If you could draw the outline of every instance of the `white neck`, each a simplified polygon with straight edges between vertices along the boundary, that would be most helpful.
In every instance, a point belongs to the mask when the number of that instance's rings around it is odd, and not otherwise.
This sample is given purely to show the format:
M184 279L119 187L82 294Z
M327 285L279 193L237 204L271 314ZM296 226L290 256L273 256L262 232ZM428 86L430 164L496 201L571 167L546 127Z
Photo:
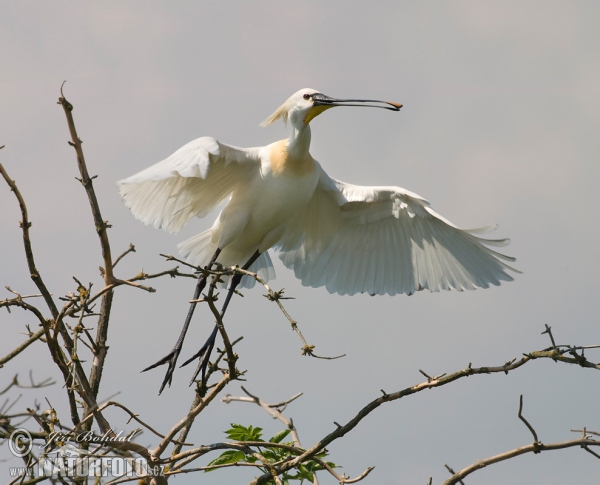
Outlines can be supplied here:
M302 158L309 153L311 138L311 131L309 125L302 122L293 125L293 131L287 142L287 150L288 154L295 158Z

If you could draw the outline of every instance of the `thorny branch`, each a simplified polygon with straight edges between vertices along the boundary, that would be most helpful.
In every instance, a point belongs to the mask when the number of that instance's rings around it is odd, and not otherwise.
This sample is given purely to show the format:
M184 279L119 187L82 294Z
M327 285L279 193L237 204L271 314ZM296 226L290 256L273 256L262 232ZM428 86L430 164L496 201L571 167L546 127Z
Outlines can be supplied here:
M210 270L192 265L171 255L161 254L167 261L175 261L194 269L196 272L217 277L230 276L235 274L239 274L253 278L267 290L266 298L270 301L275 301L281 311L289 322L292 328L303 342L302 355L307 355L318 359L331 360L342 358L345 354L331 357L316 355L313 351L315 346L308 343L299 329L296 321L289 314L281 302L281 300L290 299L294 299L291 297L283 297L284 289L275 291L269 286L265 280L255 273L236 266L214 270ZM200 302L208 301L201 298Z
M133 246L119 256L113 265L110 255L110 246L106 229L110 226L102 218L92 182L94 177L89 176L85 162L81 142L77 134L72 114L73 107L65 98L61 90L59 103L64 109L72 140L71 145L75 150L82 184L88 196L97 233L99 237L104 264L101 270L106 286L95 297L90 296L91 283L87 289L76 279L79 285L76 295L72 294L65 299L66 303L59 311L35 264L30 235L31 226L25 201L16 184L8 175L4 167L0 164L0 172L18 201L22 218L20 225L22 232L26 259L30 274L41 295L22 295L8 287L6 288L17 297L0 301L0 307L18 307L27 310L36 316L42 327L38 332L29 332L27 340L0 361L0 365L13 358L37 340L45 341L54 361L62 372L71 412L71 418L76 430L81 431L91 426L92 420L87 418L93 415L102 432L110 436L114 435L110 425L101 412L105 407L99 407L96 401L107 348L106 340L114 287L126 284L150 291L154 291L133 281L159 277L164 275L177 276L190 276L178 272L177 268L152 275L141 273L130 280L119 280L114 277L113 266L128 253L134 251ZM93 315L90 305L94 300L102 296L96 338L95 341L83 325L83 317ZM83 368L77 347L81 334L89 338L90 344L82 340L94 354L92 369L89 378ZM39 309L24 299L42 296L53 318L46 318ZM148 457L148 449L130 441L119 446L121 450L135 452ZM63 321L65 317L78 317L78 323L73 329ZM83 426L79 414L79 404L83 404L85 420ZM58 339L59 334L62 338L62 346ZM9 387L17 384L16 380ZM76 395L82 400L77 400Z
M429 378L424 382L396 392L390 393L382 391L383 395L372 401L364 407L349 421L344 425L338 425L335 430L330 433L299 456L279 466L278 471L282 473L294 468L304 461L323 451L327 445L346 434L354 428L368 415L384 403L394 401L425 390L440 387L462 378L481 374L508 373L534 360L547 358L560 362L579 365L583 367L600 370L600 365L589 361L584 357L576 352L572 346L557 346L526 354L519 360L513 359L500 366L475 368L469 363L468 368L437 378ZM264 474L249 483L256 485L267 483L270 479L270 474ZM572 357L567 357L564 353L569 353ZM564 347L563 351L559 347Z
M22 231L25 254L30 276L42 295L54 319L55 328L59 329L62 325L60 325L59 313L50 293L46 287L40 274L36 268L29 231L30 225L27 208L24 200L14 180L11 180L1 163L0 172L17 199L21 211L22 219L20 226ZM64 353L50 333L51 322L47 320L36 307L28 304L17 297L0 303L0 306L6 306L13 305L22 307L34 313L38 318L44 330L47 345L54 361L60 370L66 385L71 413L71 418L75 424L79 422L79 418L74 393L75 381L67 363L68 361ZM72 341L67 332L61 332L67 348L72 348Z
M23 351L33 343L41 338L44 334L45 330L43 328L34 333L29 331L29 338L24 342L13 350L3 358L0 358L0 368L6 363L11 360Z
M29 377L30 383L29 385L21 384L18 378L18 374L14 376L10 384L4 389L0 391L0 395L6 394L8 391L14 387L21 389L34 389L46 387L54 385L55 383L50 377L42 381L38 382L34 381L32 373L30 371ZM0 412L6 413L8 411L6 409L2 409Z
M108 224L102 217L98 201L93 186L93 179L89 176L82 147L82 142L77 133L72 113L74 106L65 99L63 92L61 85L61 95L58 102L63 107L72 141L68 143L75 149L79 171L81 176L79 180L83 186L87 194L97 234L99 238L104 265L103 269L105 284L109 285L114 282L113 267L110 245L107 232ZM84 409L84 414L88 413L90 408L95 407L95 402L98 394L104 363L108 349L106 343L108 336L108 327L113 298L112 290L106 292L103 296L101 304L100 315L97 325L97 331L95 345L95 354L89 379L90 397L93 402L91 406L87 405ZM90 430L91 422L86 423L86 429Z
M523 454L530 453L538 454L544 451L549 451L563 449L573 447L580 447L594 456L600 459L600 455L589 449L590 446L600 446L600 441L593 440L590 435L600 435L599 433L591 432L586 432L585 427L582 431L582 436L578 439L570 440L556 443L544 444L538 440L537 434L534 429L522 415L523 403L523 397L521 394L519 405L518 418L523 421L532 434L534 439L533 443L484 459L480 460L457 472L447 467L453 475L445 481L443 485L453 485L457 483L462 483L462 479L474 472L492 464L507 460Z
M4 167L0 163L0 173L17 199L21 212L22 218L20 225L22 230L26 259L31 279L38 288L53 316L56 318L58 314L58 310L39 272L36 267L33 253L29 231L31 224L29 220L27 208L24 200L14 180L11 180Z

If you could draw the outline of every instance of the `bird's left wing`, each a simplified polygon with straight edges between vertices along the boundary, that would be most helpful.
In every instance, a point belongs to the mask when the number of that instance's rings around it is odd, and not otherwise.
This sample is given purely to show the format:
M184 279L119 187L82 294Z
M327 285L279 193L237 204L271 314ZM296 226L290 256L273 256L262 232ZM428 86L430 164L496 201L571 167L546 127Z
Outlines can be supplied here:
M438 290L486 288L491 284L499 285L502 280L513 280L506 270L515 270L505 263L515 260L493 250L488 246L504 246L509 240L491 240L477 237L474 230L461 230L431 209L426 199L399 187L365 187L353 185L332 179L319 166L320 178L312 200L299 216L289 224L278 246L283 264L292 269L305 286L319 287L324 285L330 293L351 294L357 293L382 294L413 293L421 289Z
M201 137L185 145L166 159L118 183L119 189L125 203L131 210L135 217L147 224L173 232L178 232L194 215L201 217L205 215L224 199L229 196L238 185L255 174L260 170L259 148L241 148L225 145L210 137Z

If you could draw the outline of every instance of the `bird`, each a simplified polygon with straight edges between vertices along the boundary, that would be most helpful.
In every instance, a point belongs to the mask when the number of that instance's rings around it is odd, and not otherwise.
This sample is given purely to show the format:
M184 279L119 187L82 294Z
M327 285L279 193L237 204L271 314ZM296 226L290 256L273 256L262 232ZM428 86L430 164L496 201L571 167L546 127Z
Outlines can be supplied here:
M228 199L211 228L179 244L178 249L187 262L209 270L218 263L224 267L237 265L260 275L266 282L275 276L268 249L278 251L281 260L305 286L324 287L331 293L346 295L365 293L372 295L412 294L422 290L472 290L513 280L510 272L520 273L510 265L516 259L492 249L509 244L509 239L484 239L478 233L495 226L473 230L460 229L432 209L429 202L417 194L396 186L362 186L346 183L329 176L310 152L312 120L329 109L342 106L378 108L399 112L403 104L369 99L336 99L310 88L298 90L260 125L267 126L279 120L291 125L291 136L262 147L242 148L225 144L211 137L201 137L186 144L167 158L117 183L125 204L140 222L175 233L194 217L204 217L223 201ZM172 382L173 373L196 303L192 302L180 335L172 351L145 371L168 363L168 368L159 391ZM202 371L202 383L217 333L217 325L200 351L181 366L199 358L190 386ZM236 288L253 286L255 279L237 274L230 279L227 293L221 312L223 317ZM197 300L206 284L207 275L200 273L193 300Z

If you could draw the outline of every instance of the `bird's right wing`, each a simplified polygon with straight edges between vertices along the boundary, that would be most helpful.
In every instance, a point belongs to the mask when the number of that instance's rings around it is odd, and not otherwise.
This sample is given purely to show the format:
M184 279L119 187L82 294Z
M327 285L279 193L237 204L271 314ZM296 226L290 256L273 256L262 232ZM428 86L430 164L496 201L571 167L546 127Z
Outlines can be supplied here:
M507 264L515 259L492 250L489 246L503 246L509 241L483 239L475 235L476 231L460 229L435 212L426 200L415 194L399 187L366 187L348 184L331 178L321 169L320 178L312 199L303 211L289 223L278 247L281 259L286 266L292 269L305 286L319 287L324 285L330 293L347 294L361 293L394 295L398 293L410 294L423 289L438 290L486 288L513 279L506 270L516 271Z
M203 137L186 144L166 159L118 183L121 196L136 218L147 224L173 232L177 232L194 216L202 217L233 192L240 183L250 178L260 170L259 148L241 148L225 145L210 137Z

